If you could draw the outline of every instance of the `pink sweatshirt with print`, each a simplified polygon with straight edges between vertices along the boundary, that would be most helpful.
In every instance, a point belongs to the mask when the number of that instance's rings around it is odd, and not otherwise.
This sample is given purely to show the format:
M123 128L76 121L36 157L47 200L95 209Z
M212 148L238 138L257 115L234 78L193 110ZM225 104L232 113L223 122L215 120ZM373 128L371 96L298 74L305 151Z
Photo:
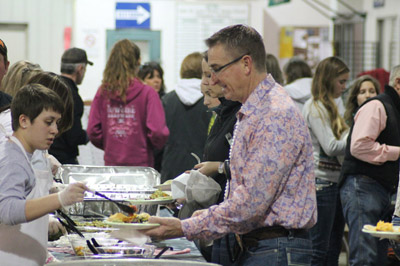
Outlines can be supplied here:
M104 157L105 165L110 166L145 166L154 167L154 161L153 150L162 148L166 142L169 135L169 131L166 125L164 111L158 94L154 89L135 78L130 84L126 93L126 103L124 103L120 97L103 91L101 87L98 90L91 106L87 131L91 142L97 147L104 150Z

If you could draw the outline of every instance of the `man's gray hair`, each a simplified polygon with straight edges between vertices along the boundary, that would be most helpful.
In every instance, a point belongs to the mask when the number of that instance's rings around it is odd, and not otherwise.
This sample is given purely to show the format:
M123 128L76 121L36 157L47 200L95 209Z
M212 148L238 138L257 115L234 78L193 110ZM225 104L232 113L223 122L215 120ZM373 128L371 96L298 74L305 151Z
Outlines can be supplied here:
M396 78L400 78L400 65L396 65L398 66L394 66L391 70L389 80L389 86L390 86L394 87L396 79Z
M205 40L206 45L210 48L218 44L222 44L229 53L232 58L237 57L243 55L249 55L252 59L257 70L261 72L266 72L265 60L266 62L266 54L264 45L263 40L260 34L253 28L249 26L239 24L226 27L215 33L212 36Z
M64 74L74 74L78 66L81 65L85 66L87 64L85 63L61 63L61 67L60 72Z

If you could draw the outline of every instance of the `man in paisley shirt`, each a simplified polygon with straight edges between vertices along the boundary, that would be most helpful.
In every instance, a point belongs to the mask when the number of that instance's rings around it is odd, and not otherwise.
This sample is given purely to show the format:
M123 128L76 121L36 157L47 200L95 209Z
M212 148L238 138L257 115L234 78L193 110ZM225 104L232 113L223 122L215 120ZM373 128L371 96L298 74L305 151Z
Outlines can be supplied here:
M315 224L317 218L312 148L309 132L299 110L282 87L265 70L265 50L262 38L252 27L241 25L235 25L224 28L207 39L209 63L212 74L212 82L221 86L226 99L242 102L242 106L237 115L238 120L234 134L230 155L230 166L231 178L228 183L223 202L208 209L195 212L191 218L181 221L175 218L150 217L149 222L160 223L160 227L143 231L148 235L162 239L185 236L188 240L199 239L219 239L219 250L213 250L213 262L225 265L266 265L267 260L269 265L310 265L312 250L307 230Z

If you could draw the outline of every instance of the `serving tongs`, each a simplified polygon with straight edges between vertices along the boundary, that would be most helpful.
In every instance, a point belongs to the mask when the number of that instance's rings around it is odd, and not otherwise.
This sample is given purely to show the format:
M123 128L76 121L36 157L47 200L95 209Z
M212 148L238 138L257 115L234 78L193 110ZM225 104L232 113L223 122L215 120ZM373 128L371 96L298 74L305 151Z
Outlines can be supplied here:
M63 222L59 217L57 217L61 224L68 229L78 234L80 237L85 238L85 237L82 233L77 227L77 225L69 216L59 209L56 211L58 215L65 219L65 221L68 223ZM86 240L87 245L94 255L100 254L99 253L94 246L98 246L98 244L94 238L92 238L93 244L88 240Z
M121 210L131 215L135 213L136 211L135 209L127 205L121 203L117 201L113 200L112 199L97 191L94 191L94 194L106 199L112 202L118 206Z

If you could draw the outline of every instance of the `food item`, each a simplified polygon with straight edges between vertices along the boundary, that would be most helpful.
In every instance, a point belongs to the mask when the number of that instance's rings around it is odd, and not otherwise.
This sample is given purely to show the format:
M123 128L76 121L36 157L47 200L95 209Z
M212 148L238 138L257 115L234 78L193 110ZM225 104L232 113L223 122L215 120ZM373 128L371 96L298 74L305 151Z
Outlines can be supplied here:
M95 221L91 221L81 222L77 221L76 224L79 226L83 226L81 227L86 226L102 228L106 228L108 227L103 221L99 220L93 220Z
M148 218L151 216L147 213L135 214L128 216L125 215L121 213L117 213L112 215L106 220L113 222L133 223L143 223L148 222Z
M77 256L84 256L84 247L82 246L75 246L77 247L73 247L74 251Z
M376 229L376 231L382 231L393 232L393 225L392 223L388 223L383 221L379 221L377 224Z
M154 192L154 193L150 195L150 199L154 199L161 198L170 197L170 195L166 193L159 189L158 190Z

